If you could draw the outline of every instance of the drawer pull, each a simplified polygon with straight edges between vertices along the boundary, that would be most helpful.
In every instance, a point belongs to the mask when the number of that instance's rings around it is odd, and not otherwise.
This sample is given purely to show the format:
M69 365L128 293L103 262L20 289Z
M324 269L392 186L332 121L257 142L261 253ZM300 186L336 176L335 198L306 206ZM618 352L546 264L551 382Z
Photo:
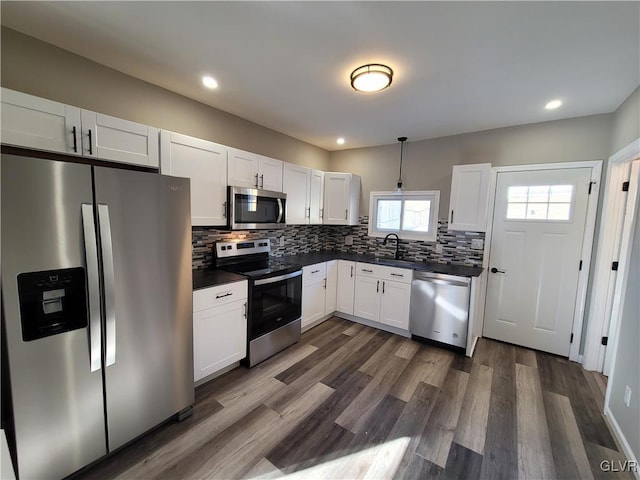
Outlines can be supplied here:
M313 274L318 273L321 271L319 270L313 270L311 273Z
M225 297L231 296L234 294L232 293L225 293L227 294L220 295L216 295L216 299L224 298Z
M360 270L363 272L372 273L373 273L373 270L365 269L364 268Z
M390 273L391 276L401 277L405 277L404 276L403 274Z

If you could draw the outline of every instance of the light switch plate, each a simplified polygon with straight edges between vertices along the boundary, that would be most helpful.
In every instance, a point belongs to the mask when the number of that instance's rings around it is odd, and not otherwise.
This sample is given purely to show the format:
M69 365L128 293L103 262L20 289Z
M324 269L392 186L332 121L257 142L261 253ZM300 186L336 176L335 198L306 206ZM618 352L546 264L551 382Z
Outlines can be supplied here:
M476 249L483 249L484 247L484 240L482 239L472 239L471 242L471 248Z
M345 245L351 246L352 244L353 246L353 235L348 235L346 236L345 237Z

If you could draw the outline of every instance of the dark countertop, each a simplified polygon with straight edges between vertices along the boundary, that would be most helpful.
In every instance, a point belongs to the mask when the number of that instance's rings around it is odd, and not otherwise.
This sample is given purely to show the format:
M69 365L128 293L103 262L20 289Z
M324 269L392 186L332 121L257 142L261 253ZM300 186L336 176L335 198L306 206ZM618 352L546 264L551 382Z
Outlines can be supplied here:
M417 262L384 258L377 258L372 255L357 254L335 251L325 251L321 252L307 253L283 257L282 260L306 266L337 259L391 266L416 270L453 275L471 277L478 277L482 272L484 268L462 265L453 265L434 262Z
M225 284L240 281L248 279L241 275L223 270L213 269L197 269L192 271L193 277L193 290L211 287Z

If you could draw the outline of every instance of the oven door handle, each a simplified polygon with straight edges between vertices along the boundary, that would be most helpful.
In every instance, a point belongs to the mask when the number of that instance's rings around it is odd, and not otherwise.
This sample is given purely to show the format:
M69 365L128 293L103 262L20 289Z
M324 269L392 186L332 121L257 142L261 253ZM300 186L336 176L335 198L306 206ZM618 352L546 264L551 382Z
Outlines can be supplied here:
M277 197L277 202L279 211L277 221L276 219L276 223L281 223L282 221L283 216L284 212L283 210L282 199L278 198Z
M302 270L298 270L298 271L291 273L274 277L267 278L261 279L254 281L254 285L257 286L269 284L278 282L284 280L290 279L302 275Z

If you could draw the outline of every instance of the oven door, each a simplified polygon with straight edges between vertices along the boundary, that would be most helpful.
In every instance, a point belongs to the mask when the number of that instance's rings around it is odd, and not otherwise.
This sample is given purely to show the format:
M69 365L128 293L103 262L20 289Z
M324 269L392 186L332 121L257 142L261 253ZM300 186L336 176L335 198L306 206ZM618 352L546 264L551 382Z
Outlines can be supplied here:
M285 227L286 221L286 194L281 192L274 192L263 190L235 187L229 187L228 201L230 206L229 220L231 229L256 229L279 228Z
M302 270L270 278L255 280L251 289L251 311L249 327L249 340L253 340L263 335L301 318L302 286Z

